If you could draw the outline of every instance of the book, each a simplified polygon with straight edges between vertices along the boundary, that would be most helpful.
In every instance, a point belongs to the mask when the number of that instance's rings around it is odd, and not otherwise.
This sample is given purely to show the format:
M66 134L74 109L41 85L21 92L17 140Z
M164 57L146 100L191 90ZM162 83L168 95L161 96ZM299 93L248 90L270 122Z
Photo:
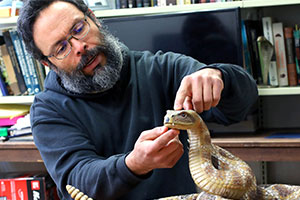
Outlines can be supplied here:
M14 30L9 30L5 32L8 32L11 38L16 54L20 65L19 65L24 78L25 84L27 88L28 94L34 94L34 90L32 81L30 75L26 60L25 54L24 54L21 42L18 36Z
M297 74L297 84L300 85L300 32L297 25L296 24L295 30L293 32L294 37L295 53L295 59Z
M248 42L247 37L245 24L243 19L241 22L241 32L243 47L243 59L244 63L243 61L244 66L243 66L246 71L250 74L252 75L252 65L250 57L249 47L248 46Z
M144 0L142 1L143 3L143 7L150 7L151 5L151 1L149 0Z
M257 40L258 45L258 49L259 53L261 70L262 74L263 84L266 85L268 84L268 80L269 74L270 64L273 54L274 50L273 49L273 45L263 36L259 36Z
M59 198L56 192L56 187L53 181L48 174L43 174L41 175L36 175L32 176L28 175L17 177L15 178L11 177L4 179L0 179L1 185L0 195L3 200L5 199L10 200L14 199L15 200L35 200L39 199L44 200L59 200Z
M0 84L1 96L8 96L9 94L9 92L7 88L7 85L1 73L0 75Z
M167 6L176 5L177 4L176 0L166 0L166 2Z
M133 8L137 6L135 5L136 1L134 0L128 0L128 8Z
M30 109L30 105L26 105L12 104L1 104L0 107L0 118L12 118L20 116L23 116L29 113Z
M296 86L297 84L297 75L295 59L294 47L293 28L294 27L284 27L284 34L286 49L286 56L287 64L288 78L289 86Z
M10 6L6 6L4 7L0 7L0 18L6 18L16 16L19 14L19 9L13 10L14 9Z
M27 64L28 69L31 80L33 90L33 94L36 94L42 91L41 90L40 84L38 79L38 75L36 69L34 60L35 60L28 52L26 49L24 41L21 38L16 30L11 30L17 37L20 40L22 48L23 51L25 56L25 60Z
M44 89L44 81L46 77L46 71L45 66L42 65L39 61L35 60L34 59L35 66L35 70L37 73L38 80L41 91L42 90Z
M288 86L288 81L287 66L286 57L285 44L283 30L283 23L281 22L277 22L279 23L273 23L273 32L274 44L276 56L277 65L278 75L278 80L279 86Z
M276 59L275 50L273 50L273 54L270 62L269 71L269 84L272 86L277 86L279 85L278 80L277 66ZM274 49L273 31L272 22L272 18L270 17L263 17L262 19L263 33L264 37L270 42Z
M120 7L121 9L126 8L128 8L128 1L126 0L120 0Z
M252 73L253 77L256 81L257 84L262 84L262 75L261 71L259 55L257 43L257 38L262 35L263 35L262 26L261 22L257 20L245 20L244 23L245 23L246 31L247 38L250 55L250 57L252 65Z
M0 46L0 48L2 55L3 60L6 70L8 78L9 84L10 87L14 95L20 95L21 93L17 80L16 76L12 63L11 59L7 51L6 45L4 44Z
M9 54L10 58L14 71L17 81L21 94L23 94L27 93L27 87L24 80L19 63L13 44L13 43L11 39L10 35L8 31L3 31L3 35L4 39L8 54Z
M4 0L2 1L0 1L0 18L3 17L1 18L7 17L11 17L19 15L19 9L23 6L23 2L21 1Z

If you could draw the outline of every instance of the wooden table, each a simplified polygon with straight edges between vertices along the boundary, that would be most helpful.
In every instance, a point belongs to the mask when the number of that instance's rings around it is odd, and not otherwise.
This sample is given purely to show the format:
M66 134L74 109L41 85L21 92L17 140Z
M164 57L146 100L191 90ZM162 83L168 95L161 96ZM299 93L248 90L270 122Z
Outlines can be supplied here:
M7 141L5 142L0 142L0 163L1 161L10 162L43 162L39 152L36 147L33 141L19 141L13 142Z
M300 161L300 138L264 138L269 134L231 134L231 135L213 138L212 141L213 143L222 147L226 149L235 155L246 161Z
M246 161L300 161L300 139L269 139L265 138L266 134L240 134L236 133L233 135L225 135L221 134L217 137L213 137L212 141L213 143L222 147L233 153L235 155ZM4 142L0 142L0 161L11 162L43 162L41 157L36 147L32 141L8 141Z

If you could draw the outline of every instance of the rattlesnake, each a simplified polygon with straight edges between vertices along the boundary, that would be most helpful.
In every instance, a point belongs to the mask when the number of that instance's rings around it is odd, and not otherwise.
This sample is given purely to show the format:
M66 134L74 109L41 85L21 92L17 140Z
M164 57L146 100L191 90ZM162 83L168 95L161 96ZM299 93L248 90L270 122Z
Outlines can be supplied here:
M174 111L168 110L163 123L169 128L173 128L187 131L189 139L189 166L191 175L195 183L203 191L200 193L181 195L162 198L158 200L231 200L235 199L242 200L300 200L300 186L294 186L282 184L276 184L265 187L258 186L256 183L256 179L251 169L246 162L238 158L222 148L211 143L211 139L209 131L203 120L201 118L195 111L189 110ZM67 191L71 194L72 198L77 197L76 200L85 200L89 198L77 189L71 186L67 186Z
M169 200L190 199L201 200L218 199L223 200L230 199L253 200L300 200L300 186L295 186L280 184L275 184L265 188L263 187L257 186L255 177L251 169L247 163L233 155L224 149L211 143L211 139L209 131L203 120L201 118L196 112L191 110L174 111L168 110L164 120L165 126L172 128L183 130L187 130L190 144L189 153L189 162L190 172L195 183L203 191L199 194L185 195L162 198L159 200Z

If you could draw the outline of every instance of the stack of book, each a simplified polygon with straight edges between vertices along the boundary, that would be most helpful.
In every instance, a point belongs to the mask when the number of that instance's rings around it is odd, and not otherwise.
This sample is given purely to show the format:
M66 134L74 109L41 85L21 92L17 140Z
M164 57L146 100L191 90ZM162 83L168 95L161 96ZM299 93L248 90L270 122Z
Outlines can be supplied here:
M272 17L263 17L262 20L246 20L242 21L242 33L245 70L252 74L258 85L265 86L281 87L284 86L295 86L300 85L300 33L297 25L293 27L284 26L283 22L273 22Z
M206 3L223 2L240 1L242 0L116 0L115 5L116 3L115 7L118 9L126 8L145 7L156 7L165 6L180 5L193 4Z
M0 78L0 87L2 92L1 94L2 96L13 95L34 95L40 92L43 88L43 84L46 74L45 67L43 66L28 53L26 49L23 41L15 29L10 29L8 30L3 30L3 40L0 44L0 52L1 57L0 62L0 66L1 72L5 72L6 76L1 73ZM1 59L3 63L1 66Z
M2 140L7 140L11 138L23 136L27 136L32 134L31 132L30 119L29 117L30 105L9 104L1 104L0 107L0 136Z
M22 1L14 0L2 0L4 1L0 1L0 18L4 18L16 16L19 14L19 9L22 7L23 3Z

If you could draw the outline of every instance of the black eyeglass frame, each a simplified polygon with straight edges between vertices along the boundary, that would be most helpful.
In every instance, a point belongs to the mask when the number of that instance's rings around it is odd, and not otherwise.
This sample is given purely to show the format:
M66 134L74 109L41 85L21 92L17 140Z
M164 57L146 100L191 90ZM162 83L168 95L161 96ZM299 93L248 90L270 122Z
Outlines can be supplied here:
M88 34L90 30L90 24L87 20L87 14L85 14L83 19L76 23L74 27L76 27L77 24L82 23L87 25L88 29L87 31L82 37L78 38L76 36L72 35L72 33L74 29L74 28L71 30L69 35L66 40L61 41L60 43L62 43L66 41L70 46L70 50L68 51L64 57L60 58L59 58L53 54L56 54L54 53L48 56L45 57L49 58L53 57L56 58L58 60L62 60L66 58L70 53L72 50L72 45L70 41L73 38L77 40L81 40L85 38Z

